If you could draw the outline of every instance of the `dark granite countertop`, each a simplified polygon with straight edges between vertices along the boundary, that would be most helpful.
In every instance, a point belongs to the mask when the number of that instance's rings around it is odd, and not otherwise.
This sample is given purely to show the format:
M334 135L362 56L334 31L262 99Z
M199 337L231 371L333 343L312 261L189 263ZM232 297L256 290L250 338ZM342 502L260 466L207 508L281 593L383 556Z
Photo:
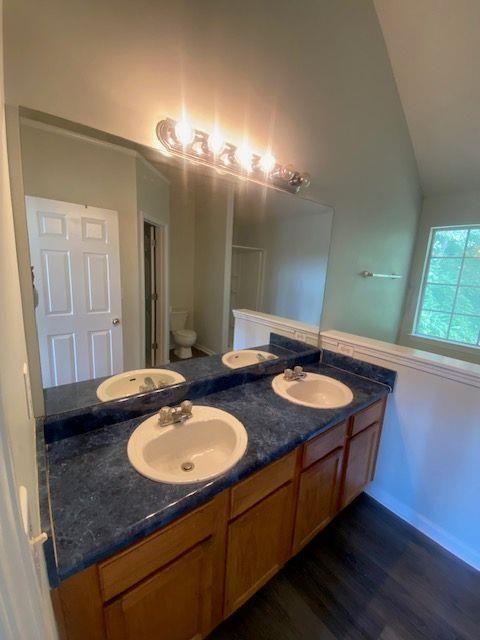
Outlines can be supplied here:
M48 416L96 405L101 403L96 394L97 387L111 376L103 377L44 389L45 414ZM192 358L163 365L159 368L175 371L184 376L187 382L213 376L221 375L233 371L222 363L222 353L209 356ZM253 347L254 350L260 350L271 353L280 357L285 357L293 353L290 349L274 344Z
M63 579L114 553L187 512L248 475L282 456L309 438L323 431L387 394L389 389L382 384L322 363L305 367L306 371L320 372L340 380L350 387L354 395L353 401L344 408L327 410L311 409L293 404L278 396L271 389L272 375L196 399L195 403L225 409L244 423L249 439L246 453L236 466L223 476L203 483L174 485L153 482L137 473L128 461L126 450L129 437L145 416L66 438L47 445L50 496L59 578Z

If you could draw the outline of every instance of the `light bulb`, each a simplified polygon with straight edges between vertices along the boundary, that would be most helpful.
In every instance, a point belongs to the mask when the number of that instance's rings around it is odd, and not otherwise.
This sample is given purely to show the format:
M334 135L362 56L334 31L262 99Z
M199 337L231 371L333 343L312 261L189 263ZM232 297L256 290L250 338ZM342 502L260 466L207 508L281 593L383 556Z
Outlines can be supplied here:
M244 145L236 149L235 155L236 159L243 169L250 171L252 167L252 153L250 149L245 145Z
M276 162L275 157L269 153L265 153L262 157L260 161L260 166L263 171L268 174L269 173L274 169Z
M217 132L219 131L214 131L208 138L208 147L211 152L215 155L219 155L223 148L225 144L223 137Z
M185 120L181 120L176 123L175 128L175 135L178 141L184 146L186 146L192 143L194 138L194 131L190 124Z

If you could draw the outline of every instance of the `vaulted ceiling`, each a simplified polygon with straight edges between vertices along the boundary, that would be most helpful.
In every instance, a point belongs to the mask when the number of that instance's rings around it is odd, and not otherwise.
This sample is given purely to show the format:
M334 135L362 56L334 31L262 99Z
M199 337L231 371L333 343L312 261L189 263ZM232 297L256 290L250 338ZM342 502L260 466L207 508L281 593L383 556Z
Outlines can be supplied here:
M423 189L426 195L465 190L480 189L480 0L374 0L386 43L398 89L413 143Z

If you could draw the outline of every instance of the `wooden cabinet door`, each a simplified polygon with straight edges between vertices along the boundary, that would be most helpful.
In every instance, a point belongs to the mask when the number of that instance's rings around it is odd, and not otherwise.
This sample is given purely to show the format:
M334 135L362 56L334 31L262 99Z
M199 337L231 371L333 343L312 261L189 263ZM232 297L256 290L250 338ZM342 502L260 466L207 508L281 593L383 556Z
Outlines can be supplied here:
M288 558L293 520L293 484L289 482L240 516L229 525L228 538L225 595L225 615L229 615L270 579L282 566Z
M363 491L364 487L370 482L373 476L379 440L380 430L380 423L374 423L371 426L357 434L348 441L341 505L344 507Z
M338 511L339 494L344 448L338 448L318 461L302 473L300 478L294 536L293 553L297 552L322 529L328 524Z
M105 608L105 615L108 640L196 640L202 638L210 631L212 606L212 582L213 546L210 538L129 591Z

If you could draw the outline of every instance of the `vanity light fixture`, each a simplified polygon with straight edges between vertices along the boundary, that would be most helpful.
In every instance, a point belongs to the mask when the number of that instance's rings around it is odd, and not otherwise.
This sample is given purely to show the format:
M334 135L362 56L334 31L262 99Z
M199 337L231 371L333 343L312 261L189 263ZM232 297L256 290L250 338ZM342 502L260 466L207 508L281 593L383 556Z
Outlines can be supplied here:
M184 120L180 120L175 124L175 128L174 130L176 138L183 147L190 145L194 140L194 131L188 121Z
M246 144L238 146L224 140L217 130L209 134L193 127L185 120L176 121L170 118L158 122L156 130L158 139L170 153L197 163L212 167L218 170L245 178L260 184L276 187L296 194L300 189L308 187L310 183L310 176L306 173L302 173L296 170L290 165L282 165L276 161L273 155L267 152L262 156L251 151Z

